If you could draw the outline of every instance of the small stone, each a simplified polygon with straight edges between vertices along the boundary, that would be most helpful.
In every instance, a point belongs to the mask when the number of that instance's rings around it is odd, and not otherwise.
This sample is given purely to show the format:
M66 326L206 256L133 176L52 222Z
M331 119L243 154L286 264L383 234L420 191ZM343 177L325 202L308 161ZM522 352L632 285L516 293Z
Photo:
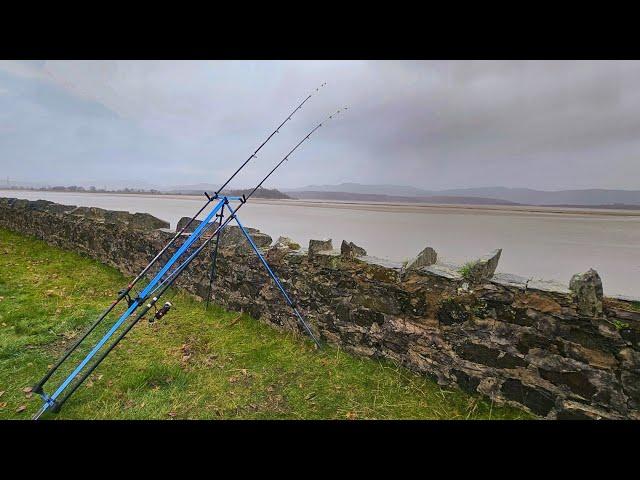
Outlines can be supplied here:
M594 269L590 269L586 272L581 274L575 274L571 279L569 287L573 294L577 307L578 311L581 315L594 317L602 315L602 307L603 289L601 280L597 272Z
M354 258L360 256L366 256L367 252L363 248L358 246L352 242L347 242L343 239L341 246L341 255L347 257Z
M412 260L407 264L406 269L409 270L413 270L418 269L422 267L433 265L437 262L437 252L431 247L426 247Z
M308 255L314 255L322 251L328 251L333 250L332 241L331 239L316 240L312 239L309 242Z

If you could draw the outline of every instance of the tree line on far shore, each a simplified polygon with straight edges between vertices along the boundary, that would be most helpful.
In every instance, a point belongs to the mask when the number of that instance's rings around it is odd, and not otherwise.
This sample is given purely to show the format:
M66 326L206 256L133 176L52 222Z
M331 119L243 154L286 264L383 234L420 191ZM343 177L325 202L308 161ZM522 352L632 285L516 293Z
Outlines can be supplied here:
M50 191L61 192L76 192L99 193L138 194L178 195L202 195L203 191L187 190L180 190L164 191L156 189L128 188L114 189L98 188L94 186L85 187L81 186L73 185L69 186L34 187L18 186L14 186L2 187L12 190ZM254 196L257 198L274 199L288 199L293 198L275 189L269 189L261 187L256 192ZM237 190L227 190L223 192L226 196L238 196L247 195L252 189L241 189Z

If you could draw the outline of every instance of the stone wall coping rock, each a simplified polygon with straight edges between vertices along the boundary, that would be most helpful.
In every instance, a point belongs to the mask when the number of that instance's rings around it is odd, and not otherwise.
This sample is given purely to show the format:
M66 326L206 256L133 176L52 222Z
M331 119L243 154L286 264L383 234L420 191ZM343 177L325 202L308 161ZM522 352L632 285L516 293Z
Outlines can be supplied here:
M505 273L498 272L494 274L490 281L492 283L508 287L514 287L522 290L526 290L529 279L515 274Z
M317 239L310 239L308 245L308 255L312 256L322 251L328 251L333 250L332 239L328 238L319 240Z
M463 276L459 272L459 267L451 264L441 263L437 263L432 265L425 267L420 268L419 271L427 272L433 275L453 280L464 280Z
M502 251L502 249L500 248L478 258L478 259L467 264L468 273L465 275L466 279L473 283L481 283L491 279L496 271Z
M343 239L340 248L341 255L347 257L353 258L361 256L366 256L367 254L366 250L352 242L348 242Z
M360 261L368 264L377 266L393 270L400 271L404 265L400 262L396 262L385 258L383 258L368 255L366 256L359 256L355 258Z
M416 270L422 267L428 266L437 263L437 253L431 246L427 246L414 258L407 262L406 269L409 270Z
M531 279L527 285L527 289L540 291L542 292L557 293L569 295L572 293L567 285L555 280Z
M556 280L548 280L531 278L527 278L514 274L500 272L495 274L494 275L489 282L506 287L517 288L521 290L534 290L544 292L567 295L571 294L569 287L565 284Z

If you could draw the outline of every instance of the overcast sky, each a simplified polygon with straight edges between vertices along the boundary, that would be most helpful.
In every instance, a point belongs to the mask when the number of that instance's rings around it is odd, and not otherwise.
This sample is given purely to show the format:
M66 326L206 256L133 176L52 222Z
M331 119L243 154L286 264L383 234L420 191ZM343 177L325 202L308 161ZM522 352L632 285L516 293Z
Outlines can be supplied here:
M232 186L245 187L255 183L306 131L339 107L348 106L349 110L319 130L265 186L286 187L347 182L401 184L431 189L495 186L553 189L594 187L640 189L640 62L392 61L0 61L0 184L7 180L73 184L161 186L220 182L239 165L309 92L325 81L328 85L312 98Z

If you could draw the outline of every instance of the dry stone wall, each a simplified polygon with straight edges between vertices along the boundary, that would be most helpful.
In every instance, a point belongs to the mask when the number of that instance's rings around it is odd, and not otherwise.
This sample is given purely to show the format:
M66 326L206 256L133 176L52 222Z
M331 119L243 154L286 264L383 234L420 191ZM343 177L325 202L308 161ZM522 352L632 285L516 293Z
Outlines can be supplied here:
M366 255L364 249L347 241L336 251L329 240L312 241L308 250L283 236L272 244L272 238L252 229L252 235L318 335L325 341L359 355L391 359L444 385L456 385L469 392L478 392L495 400L520 406L540 417L564 419L640 419L640 302L626 298L603 298L601 280L593 270L574 276L570 286L494 272L501 252L497 251L462 268L437 262L436 251L421 252L421 259L406 266ZM3 198L0 202L0 226L45 240L50 244L87 255L132 276L137 274L173 235L166 222L147 215ZM245 312L280 329L300 331L290 311L236 226L224 234L219 251L218 276L214 284L212 300L228 308ZM209 253L200 256L180 279L177 285L203 298L208 288Z

